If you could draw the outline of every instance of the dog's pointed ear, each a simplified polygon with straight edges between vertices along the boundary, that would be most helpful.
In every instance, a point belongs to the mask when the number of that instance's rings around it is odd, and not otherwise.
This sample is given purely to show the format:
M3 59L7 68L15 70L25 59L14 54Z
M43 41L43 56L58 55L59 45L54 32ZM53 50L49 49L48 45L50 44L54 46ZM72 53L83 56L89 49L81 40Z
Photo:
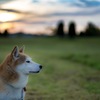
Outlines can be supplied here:
M20 53L24 53L25 48L24 44L19 50Z
M15 60L19 58L19 53L18 46L15 46L11 53L11 54Z

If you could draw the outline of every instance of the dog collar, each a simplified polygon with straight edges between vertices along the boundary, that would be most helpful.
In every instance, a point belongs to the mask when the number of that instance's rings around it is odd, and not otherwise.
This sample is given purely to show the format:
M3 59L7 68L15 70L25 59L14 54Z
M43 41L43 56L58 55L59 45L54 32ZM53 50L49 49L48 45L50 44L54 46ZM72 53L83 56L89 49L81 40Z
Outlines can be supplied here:
M23 89L26 93L26 87L25 87Z

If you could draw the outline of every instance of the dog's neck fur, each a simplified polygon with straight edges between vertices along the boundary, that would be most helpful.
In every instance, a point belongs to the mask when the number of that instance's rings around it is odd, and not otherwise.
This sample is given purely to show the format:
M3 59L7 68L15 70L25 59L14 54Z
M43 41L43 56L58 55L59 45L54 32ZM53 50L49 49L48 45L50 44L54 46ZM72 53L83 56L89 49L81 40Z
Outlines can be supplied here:
M11 69L13 67L9 65L7 65L7 67L3 63L0 67L1 70L3 70L3 68L5 68L4 71L6 71L4 72L2 71L0 77L3 81L6 84L12 85L12 87L15 87L15 88L24 88L26 85L28 81L28 75L27 74L24 74L20 72L17 72L17 73L15 71L13 71L13 69ZM9 74L7 71L7 70L11 70L10 74L12 74L12 75L10 75L11 76L9 80L6 77L9 77L6 75L5 74L7 74L7 73ZM8 68L8 69L5 69ZM4 74L4 73L6 73ZM4 74L4 75L3 75ZM15 79L14 79L15 78Z
M19 80L18 78L17 82L10 83L13 87L18 88L22 88L26 87L28 80L28 75L22 74L23 73L18 73L19 75Z
M5 84L8 84L14 88L22 88L26 87L28 80L28 74L24 74L20 72L17 72L18 77L17 75L18 78L16 81L16 79L12 82L11 80L11 83L8 79L7 81L6 79L1 73L1 76L0 77ZM12 71L12 72L14 71L10 68L13 68L9 65L7 65L10 71L11 69ZM2 65L1 65L0 67L5 67ZM2 69L3 68L1 68L1 69Z
M25 97L22 95L26 95L25 94L24 90L28 81L28 75L20 73L19 71L18 73L19 77L16 81L12 82L7 82L7 80L4 80L6 79L2 76L0 76L0 81L1 79L0 84L0 92L4 93L2 92L7 91L5 92L9 94L6 94L2 94L4 95L0 94L0 99L4 98L5 96L6 98L5 99L8 100L10 99L8 99L7 99L7 95L8 95L8 98L11 96L12 99L14 95L14 98L17 98L21 99L21 97ZM1 65L0 67L2 67ZM11 67L10 65L9 67ZM22 92L23 90L23 94ZM24 100L24 98L22 99ZM16 100L18 99L14 99Z

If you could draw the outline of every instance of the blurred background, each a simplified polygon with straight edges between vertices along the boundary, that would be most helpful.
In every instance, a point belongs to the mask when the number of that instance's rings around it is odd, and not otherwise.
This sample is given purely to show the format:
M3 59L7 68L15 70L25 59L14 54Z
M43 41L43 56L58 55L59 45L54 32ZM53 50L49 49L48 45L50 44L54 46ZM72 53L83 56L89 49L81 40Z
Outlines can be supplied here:
M83 100L100 100L100 0L0 0L0 64L6 55L12 50L15 45L21 46L24 45L26 46L26 53L30 55L33 59L35 61L43 65L43 70L38 74L30 75L29 82L27 88L26 100Z

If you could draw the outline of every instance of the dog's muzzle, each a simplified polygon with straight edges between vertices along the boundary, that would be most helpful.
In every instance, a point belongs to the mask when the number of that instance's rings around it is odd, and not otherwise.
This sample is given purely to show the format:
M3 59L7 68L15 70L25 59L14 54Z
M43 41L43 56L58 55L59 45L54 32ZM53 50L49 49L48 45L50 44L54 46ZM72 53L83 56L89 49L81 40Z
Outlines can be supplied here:
M39 73L42 68L42 65L39 66L40 70L38 71L29 71L29 73Z

